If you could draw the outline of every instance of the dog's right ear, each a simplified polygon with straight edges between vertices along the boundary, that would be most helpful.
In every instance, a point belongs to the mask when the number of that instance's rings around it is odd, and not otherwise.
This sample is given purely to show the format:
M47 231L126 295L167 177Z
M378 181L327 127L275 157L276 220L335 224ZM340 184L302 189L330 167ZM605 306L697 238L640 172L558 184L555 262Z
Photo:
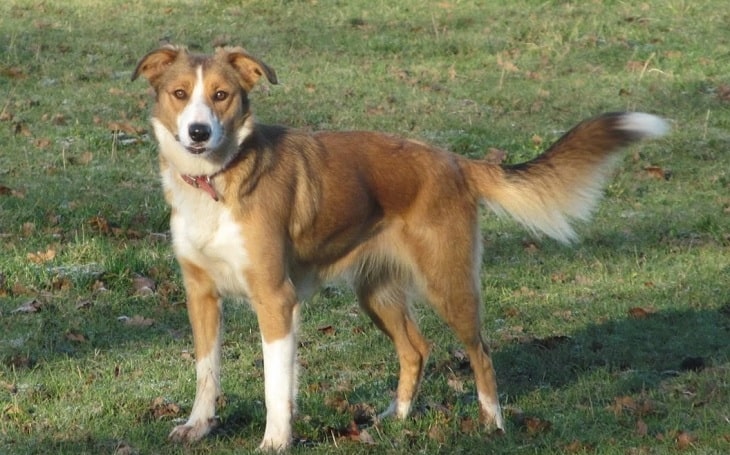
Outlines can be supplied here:
M144 77L154 86L157 79L165 72L168 67L180 54L187 51L183 47L172 45L166 45L149 53L140 59L132 75L131 81L136 80L140 75Z

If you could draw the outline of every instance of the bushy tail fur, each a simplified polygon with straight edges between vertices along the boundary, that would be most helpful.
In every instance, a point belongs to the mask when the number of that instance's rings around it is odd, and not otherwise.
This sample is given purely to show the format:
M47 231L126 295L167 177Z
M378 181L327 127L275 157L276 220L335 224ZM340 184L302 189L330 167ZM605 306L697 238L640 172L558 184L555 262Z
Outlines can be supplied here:
M571 225L574 219L584 220L588 219L602 195L604 186L620 156L619 152L621 148L641 139L663 136L668 130L668 124L659 117L644 113L608 113L581 123L565 134L545 152L534 159L523 164L496 166L480 161L471 161L464 168L471 185L495 212L508 214L533 232L542 232L566 244L575 239L576 235Z

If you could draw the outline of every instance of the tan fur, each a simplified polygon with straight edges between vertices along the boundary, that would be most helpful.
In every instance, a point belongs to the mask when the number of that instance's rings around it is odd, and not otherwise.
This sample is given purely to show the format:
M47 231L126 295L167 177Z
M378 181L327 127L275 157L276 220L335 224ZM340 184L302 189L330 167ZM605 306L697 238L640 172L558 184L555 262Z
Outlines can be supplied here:
M363 309L380 329L393 340L401 367L396 399L388 412L405 417L416 394L431 347L422 335L409 311L413 294L425 297L465 344L474 373L484 423L494 424L500 430L505 429L499 409L496 379L488 349L481 334L479 293L480 235L477 220L478 204L483 201L498 211L506 212L532 230L544 232L564 242L573 238L571 219L587 219L617 158L616 149L634 140L660 133L635 123L657 119L646 114L611 114L588 120L567 134L543 155L523 165L498 166L469 159L411 140L373 132L321 132L313 133L253 123L247 94L261 77L277 82L274 70L239 48L218 50L213 56L194 55L172 45L152 52L141 60L133 75L147 78L158 94L153 116L160 144L161 165L167 200L171 205L176 252L182 264L197 358L215 351L213 344L219 335L219 300L223 295L246 296L257 314L265 343L273 343L295 333L298 303L322 282L343 275L354 288ZM176 90L191 91L195 82L195 68L202 67L208 104L227 137L222 145L204 158L190 155L173 140L179 135L176 122L187 101L176 96ZM290 432L268 421L262 449L281 449L289 444ZM207 175L220 199L218 202L178 177L185 172ZM209 430L197 419L175 429L170 437L190 443ZM243 257L226 257L227 244L240 250ZM211 410L194 407L193 415L209 415ZM221 102L214 100L218 90L225 90L227 98ZM199 162L199 173L189 170Z

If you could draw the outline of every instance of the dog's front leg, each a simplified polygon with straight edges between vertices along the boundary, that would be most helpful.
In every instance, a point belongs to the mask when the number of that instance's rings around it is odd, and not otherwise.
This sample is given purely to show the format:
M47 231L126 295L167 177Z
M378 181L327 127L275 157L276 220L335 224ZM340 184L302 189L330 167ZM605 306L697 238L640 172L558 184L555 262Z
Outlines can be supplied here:
M188 262L181 261L187 297L188 314L192 327L196 365L196 393L192 411L186 423L175 427L168 437L173 441L187 443L195 442L209 433L216 423L215 412L216 401L220 393L220 358L221 336L221 301L213 281L204 270Z
M296 333L298 314L298 304L294 287L288 279L283 284L268 292L259 293L253 304L256 311L261 332L264 362L266 418L266 427L264 437L258 449L280 451L290 446L292 438L292 422L296 409L297 378L296 359Z

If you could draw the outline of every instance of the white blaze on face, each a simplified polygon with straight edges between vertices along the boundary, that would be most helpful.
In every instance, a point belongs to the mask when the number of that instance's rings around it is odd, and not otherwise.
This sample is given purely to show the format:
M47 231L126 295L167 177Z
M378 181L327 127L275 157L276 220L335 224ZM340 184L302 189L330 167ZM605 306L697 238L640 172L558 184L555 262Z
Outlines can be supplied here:
M223 127L216 115L209 105L204 82L203 68L200 65L196 70L196 80L187 105L179 115L177 119L177 126L179 138L182 145L186 147L190 147L194 145L201 145L208 150L214 150L219 146L223 138ZM191 138L189 133L191 124L199 124L208 126L211 131L209 139L202 144L198 144Z

